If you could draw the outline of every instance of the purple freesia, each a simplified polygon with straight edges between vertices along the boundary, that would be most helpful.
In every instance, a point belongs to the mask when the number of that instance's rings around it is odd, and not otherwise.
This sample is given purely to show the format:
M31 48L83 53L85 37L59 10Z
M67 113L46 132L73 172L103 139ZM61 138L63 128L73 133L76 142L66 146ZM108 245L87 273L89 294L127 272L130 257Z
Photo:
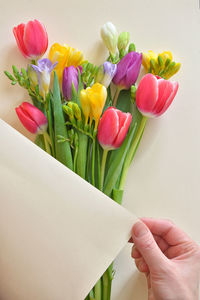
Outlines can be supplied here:
M110 84L117 71L117 65L107 61L102 65L100 66L96 75L95 82L102 83L100 84L104 85L107 89Z
M48 58L44 58L37 61L37 65L33 65L32 63L31 67L36 71L38 79L39 87L40 94L45 98L45 97L49 91L50 82L50 78L52 70L54 69L57 64L57 62L53 64L52 63Z
M117 70L116 74L113 79L113 83L118 86L122 89L129 89L136 81L138 77L140 69L142 62L142 53L134 52L132 51L125 55L117 65Z
M68 66L70 67L65 67L63 74L62 88L64 97L67 99L71 99L72 95L72 84L73 84L77 92L78 88L79 79L78 81L79 76L78 69L73 66ZM79 69L81 73L81 69L79 67Z

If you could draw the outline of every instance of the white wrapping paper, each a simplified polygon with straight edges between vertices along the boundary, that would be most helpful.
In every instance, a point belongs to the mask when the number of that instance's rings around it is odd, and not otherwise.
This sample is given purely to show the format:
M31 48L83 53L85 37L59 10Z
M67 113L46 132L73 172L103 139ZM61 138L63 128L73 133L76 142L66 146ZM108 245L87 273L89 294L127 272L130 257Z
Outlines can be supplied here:
M116 256L127 242L130 236L130 230L137 218L110 199L57 161L0 119L0 262L0 300L79 300L83 299Z

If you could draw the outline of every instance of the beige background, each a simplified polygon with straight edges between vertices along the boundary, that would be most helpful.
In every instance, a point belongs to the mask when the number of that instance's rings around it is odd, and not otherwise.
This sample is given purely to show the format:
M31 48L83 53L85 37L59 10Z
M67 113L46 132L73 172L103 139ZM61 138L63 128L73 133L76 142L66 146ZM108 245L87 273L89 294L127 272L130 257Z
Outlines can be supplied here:
M18 66L25 65L25 61L17 49L12 33L12 26L36 17L45 24L49 34L50 44L55 41L60 42L65 42L84 51L86 58L90 58L92 62L101 64L106 57L106 52L100 40L99 33L100 26L110 19L117 27L119 31L130 30L131 38L136 44L138 51L145 51L151 49L156 51L169 50L173 52L176 61L180 61L182 65L180 73L173 78L180 82L180 88L174 102L166 114L160 118L149 121L142 141L134 162L129 172L124 199L124 206L140 216L166 217L172 219L190 234L195 240L200 241L199 231L200 225L199 211L200 207L199 173L200 169L200 136L199 132L200 120L200 104L199 87L200 73L199 69L200 45L199 37L200 27L200 13L198 0L170 0L110 1L106 0L98 1L87 0L78 2L62 0L52 1L41 1L19 0L12 3L0 0L0 35L1 39L0 52L0 89L1 93L0 104L0 117L28 136L17 119L13 108L24 100L28 99L26 93L17 87L11 87L1 72L5 69L10 69L13 62ZM115 278L112 300L140 300L145 299L146 291L144 277L138 274L130 257L130 246L127 246L117 259L116 264L117 273Z

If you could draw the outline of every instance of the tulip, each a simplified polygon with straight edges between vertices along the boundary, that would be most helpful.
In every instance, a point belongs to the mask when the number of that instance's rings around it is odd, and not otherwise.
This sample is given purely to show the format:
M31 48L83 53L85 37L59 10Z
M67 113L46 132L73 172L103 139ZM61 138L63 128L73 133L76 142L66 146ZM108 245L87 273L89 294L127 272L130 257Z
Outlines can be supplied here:
M85 119L85 124L87 124L89 116L90 118L90 127L94 117L95 121L95 128L94 128L96 131L99 121L99 120L103 110L107 96L107 90L102 84L96 83L91 87L89 87L80 91L80 98L81 106Z
M138 109L144 116L149 117L157 117L163 114L168 108L172 102L177 92L178 88L178 83L169 81L149 73L148 72L141 80L138 87L136 94L136 104Z
M109 107L104 113L100 120L99 124L98 129L97 137L100 144L104 150L110 150L119 148L122 144L125 138L131 123L132 117L130 113L125 113L113 107Z
M26 129L30 132L34 134L44 134L44 133L47 129L48 124L46 116L44 115L42 111L41 111L37 108L31 104L27 102L23 102L20 106L15 109L19 119Z
M33 69L37 72L39 87L40 94L45 100L45 98L49 91L50 82L50 78L52 70L54 69L57 64L57 63L52 64L50 60L46 58L44 59L38 60L37 65L31 65Z
M78 77L79 77L78 70L73 66L69 66L71 67L65 67L63 74L62 88L63 92L63 96L67 99L71 99L72 93L72 84L73 84L77 92L78 88L78 82L79 84Z
M55 70L57 74L59 81L61 81L63 77L63 72L65 67L69 67L73 65L76 68L82 63L83 59L83 54L82 52L71 47L66 44L62 45L56 43L51 46L49 54L49 59L50 59L52 63L58 62L57 66L56 66Z
M110 22L105 23L101 29L101 36L103 40L105 45L111 54L112 55L114 56L116 52L117 42L118 35L116 27Z
M27 58L33 60L37 59L43 55L46 51L48 46L48 38L46 30L44 26L37 20L33 20L35 21L30 21L26 24L23 23L13 28L13 32L19 49L25 58Z
M107 89L110 84L117 71L117 65L107 61L101 66L100 66L96 75L95 82L102 83L100 84L104 85Z
M117 65L117 71L113 79L113 83L122 89L130 89L130 88L136 81L138 77L142 61L142 54L140 53L135 52L131 52L127 54L126 54Z

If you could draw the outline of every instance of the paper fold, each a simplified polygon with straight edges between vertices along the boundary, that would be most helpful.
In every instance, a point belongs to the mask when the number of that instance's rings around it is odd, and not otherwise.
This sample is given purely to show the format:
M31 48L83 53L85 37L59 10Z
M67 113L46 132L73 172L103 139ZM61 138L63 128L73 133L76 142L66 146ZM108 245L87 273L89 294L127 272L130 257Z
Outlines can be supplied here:
M59 300L68 299L79 300L83 299L129 239L130 235L130 230L137 218L120 206L46 153L0 119L0 135L1 139L0 152L0 278L0 299L7 300Z

